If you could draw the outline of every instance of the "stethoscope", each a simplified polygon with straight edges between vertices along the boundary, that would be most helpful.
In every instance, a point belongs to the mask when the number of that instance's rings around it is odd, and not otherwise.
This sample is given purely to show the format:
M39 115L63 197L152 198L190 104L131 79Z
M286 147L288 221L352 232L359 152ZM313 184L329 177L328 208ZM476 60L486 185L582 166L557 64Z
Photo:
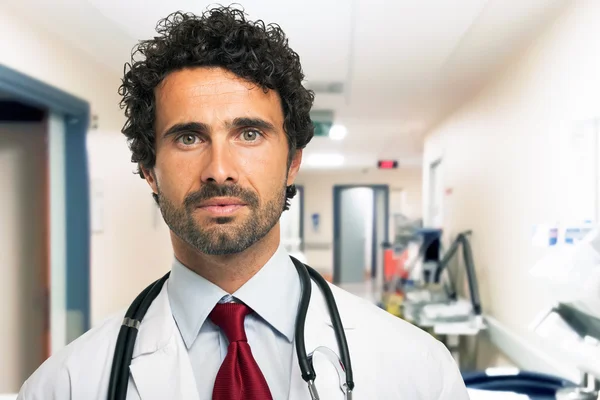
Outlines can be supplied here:
M313 365L313 358L315 353L321 353L334 365L338 374L340 388L344 395L346 400L351 400L354 387L353 377L347 342L335 299L327 282L318 272L294 258L290 257L295 265L301 284L301 295L295 327L295 346L303 379L308 385L308 389L312 400L320 400L315 384L316 375ZM129 368L132 358L135 341L143 318L153 301L159 294L170 273L164 276L150 285L139 294L130 306L126 313L118 335L111 370L108 392L108 400L126 399L129 377ZM311 354L306 353L304 333L306 318L311 297L311 279L318 285L324 297L329 313L340 353L339 358L334 351L326 347L318 347Z

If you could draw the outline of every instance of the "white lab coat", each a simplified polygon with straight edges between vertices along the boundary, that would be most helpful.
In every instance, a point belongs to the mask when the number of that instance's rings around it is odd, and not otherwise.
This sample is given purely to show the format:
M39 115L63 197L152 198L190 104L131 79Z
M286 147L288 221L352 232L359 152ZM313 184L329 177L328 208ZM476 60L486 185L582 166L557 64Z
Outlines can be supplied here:
M396 399L407 400L467 400L468 396L456 364L444 346L419 329L338 288L332 286L346 333L354 375L355 387L354 400ZM143 320L134 350L127 399L132 400L163 400L167 399L200 400L187 350L172 316L165 285ZM106 399L110 371L116 339L123 313L88 332L45 362L24 384L18 398L25 400L77 400ZM324 300L317 286L313 282L312 297L306 322L305 339L308 353L319 346L326 346L338 353L334 334ZM326 400L343 399L336 371L323 357L315 357L316 383L321 399ZM294 350L290 393L289 400L303 400L310 399L306 383L302 379Z

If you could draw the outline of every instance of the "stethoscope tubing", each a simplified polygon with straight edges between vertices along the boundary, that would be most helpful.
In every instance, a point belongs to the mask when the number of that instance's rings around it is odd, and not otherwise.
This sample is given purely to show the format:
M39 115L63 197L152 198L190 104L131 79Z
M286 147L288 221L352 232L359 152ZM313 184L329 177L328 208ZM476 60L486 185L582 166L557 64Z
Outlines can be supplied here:
M346 373L346 385L350 392L354 389L353 375L346 337L335 299L327 282L318 272L294 258L290 256L296 268L300 279L302 293L297 314L295 332L295 342L299 365L303 379L311 386L316 378L316 374L313 365L306 352L304 332L306 319L312 292L311 280L315 281L323 295L329 312L340 354L340 358ZM142 291L131 304L126 313L118 335L109 379L108 400L126 400L129 378L129 369L140 324L153 301L158 296L170 274L169 272Z
M137 335L139 331L139 326L151 304L161 291L162 287L170 275L170 271L161 278L150 285L139 294L129 307L126 313L118 335L109 382L109 388L108 399L126 399L129 376L129 368Z
M346 385L351 392L354 388L353 376L348 346L344 329L334 296L327 282L317 271L301 262L293 257L290 257L297 269L301 284L302 294L297 314L296 323L295 339L299 365L301 370L303 379L307 382L316 380L316 374L314 368L307 355L304 338L305 322L311 297L311 279L316 283L323 295L329 312L340 353L340 358L343 364L346 375Z
M314 382L316 375L314 368L307 356L304 333L305 329L305 323L310 301L312 289L311 280L308 270L303 263L293 257L290 257L294 264L300 279L301 287L301 296L298 309L295 326L295 345L298 359L298 363L300 368L302 377L305 382Z
M353 375L349 351L344 329L336 302L328 283L317 271L310 267L306 266L309 274L311 277L317 284L321 290L324 297L330 316L340 354L340 357L346 373L346 381L347 387L351 392L354 388Z

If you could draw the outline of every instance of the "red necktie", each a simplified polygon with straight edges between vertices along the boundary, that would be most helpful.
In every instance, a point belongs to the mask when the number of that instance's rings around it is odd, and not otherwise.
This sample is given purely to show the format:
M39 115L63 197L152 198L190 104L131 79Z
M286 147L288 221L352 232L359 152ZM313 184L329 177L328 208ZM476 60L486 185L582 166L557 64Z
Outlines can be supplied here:
M248 343L244 327L244 318L253 311L244 304L232 303L216 304L209 316L212 322L220 328L227 337L229 341L227 354L217 374L213 391L213 400L272 400L270 390L264 377L252 354L251 349Z

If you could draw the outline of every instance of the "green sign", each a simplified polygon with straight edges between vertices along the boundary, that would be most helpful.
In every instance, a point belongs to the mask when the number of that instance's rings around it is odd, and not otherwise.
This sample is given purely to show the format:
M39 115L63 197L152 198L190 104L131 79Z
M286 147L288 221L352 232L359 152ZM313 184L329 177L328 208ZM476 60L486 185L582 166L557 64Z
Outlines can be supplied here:
M313 121L314 128L314 136L316 137L320 136L327 137L329 136L329 132L332 126L332 123L322 122L317 122Z
M313 110L310 114L314 127L314 137L328 137L330 129L333 125L333 112L329 110Z

